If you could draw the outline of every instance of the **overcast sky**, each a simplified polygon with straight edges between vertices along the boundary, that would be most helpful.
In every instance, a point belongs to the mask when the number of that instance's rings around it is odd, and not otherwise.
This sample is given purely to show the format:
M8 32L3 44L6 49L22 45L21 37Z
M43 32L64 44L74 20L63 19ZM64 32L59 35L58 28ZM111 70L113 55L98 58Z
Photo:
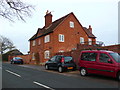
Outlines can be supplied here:
M0 35L2 35L11 39L16 47L18 49L22 52L26 54L29 50L29 42L28 40L36 33L38 28L42 28L44 25L44 17L47 10L51 11L53 15L53 21L71 12L73 12L79 21L82 25L82 26L87 27L90 25L92 26L93 30L93 34L97 37L97 41L103 41L105 45L111 45L118 44L118 1L120 0L22 0L28 3L33 4L35 7L35 11L33 11L32 16L33 17L27 18L26 19L26 23L22 21L17 21L14 23L10 22L7 20L0 17L0 21L3 21L1 22L0 23Z

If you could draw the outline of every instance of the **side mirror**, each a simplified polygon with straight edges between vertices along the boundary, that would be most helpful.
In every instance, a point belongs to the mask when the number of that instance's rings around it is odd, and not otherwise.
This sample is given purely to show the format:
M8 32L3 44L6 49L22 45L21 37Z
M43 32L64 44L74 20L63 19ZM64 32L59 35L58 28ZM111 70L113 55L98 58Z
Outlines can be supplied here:
M111 59L108 59L108 63L112 63L111 64L113 63Z

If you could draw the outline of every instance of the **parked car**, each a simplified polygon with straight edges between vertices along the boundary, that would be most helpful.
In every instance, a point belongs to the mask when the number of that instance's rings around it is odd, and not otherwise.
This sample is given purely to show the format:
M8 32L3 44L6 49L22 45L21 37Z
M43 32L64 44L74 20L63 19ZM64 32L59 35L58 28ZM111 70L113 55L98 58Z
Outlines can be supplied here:
M119 81L120 79L120 55L118 53L110 51L102 50L90 50L86 51L83 51L80 53L79 64L78 63L79 67L80 75L83 76L90 74L95 74L107 76L117 78Z
M46 70L51 69L57 69L60 73L66 70L76 70L76 65L73 59L73 57L69 56L57 55L55 56L54 56L45 63L45 68Z
M11 59L11 64L23 64L23 59L20 57L13 57L15 58Z

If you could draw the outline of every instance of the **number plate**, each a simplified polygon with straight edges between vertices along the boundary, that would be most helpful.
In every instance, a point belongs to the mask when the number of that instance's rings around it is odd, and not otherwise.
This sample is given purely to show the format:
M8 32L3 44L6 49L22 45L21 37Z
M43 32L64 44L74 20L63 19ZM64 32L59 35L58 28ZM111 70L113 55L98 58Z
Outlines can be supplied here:
M68 69L73 69L73 67L68 67Z

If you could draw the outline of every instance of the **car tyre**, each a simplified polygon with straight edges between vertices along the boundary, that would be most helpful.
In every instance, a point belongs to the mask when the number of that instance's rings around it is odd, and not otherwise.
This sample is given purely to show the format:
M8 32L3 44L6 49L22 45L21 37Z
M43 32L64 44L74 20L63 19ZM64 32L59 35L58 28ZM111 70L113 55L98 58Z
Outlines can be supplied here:
M80 75L82 76L86 76L87 74L87 70L85 68L81 68L80 71Z
M20 63L23 64L23 62Z
M48 70L49 70L49 66L47 65L45 65L45 69Z
M120 72L118 72L117 76L117 80L120 81Z
M62 73L63 71L63 69L60 65L58 68L58 72Z

